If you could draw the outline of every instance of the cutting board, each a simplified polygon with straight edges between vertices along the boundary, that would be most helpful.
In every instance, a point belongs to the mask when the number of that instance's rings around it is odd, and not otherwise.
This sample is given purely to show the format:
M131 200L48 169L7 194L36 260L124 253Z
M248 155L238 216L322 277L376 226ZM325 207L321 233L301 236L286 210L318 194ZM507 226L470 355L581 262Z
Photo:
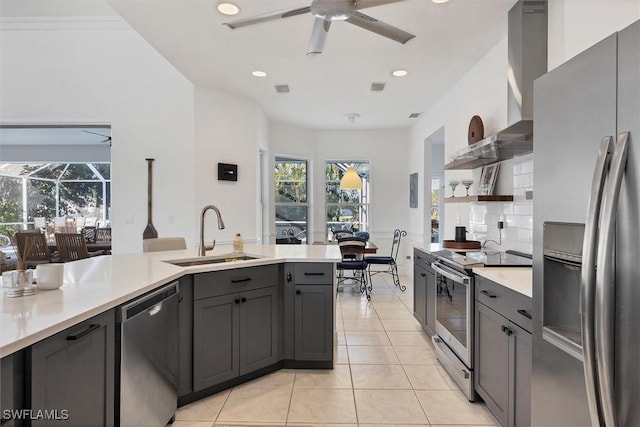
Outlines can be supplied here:
M484 128L482 120L479 116L475 115L471 119L468 130L468 144L470 145L476 143L484 138Z
M456 249L481 249L481 241L470 241L460 242L453 240L443 240L443 248Z

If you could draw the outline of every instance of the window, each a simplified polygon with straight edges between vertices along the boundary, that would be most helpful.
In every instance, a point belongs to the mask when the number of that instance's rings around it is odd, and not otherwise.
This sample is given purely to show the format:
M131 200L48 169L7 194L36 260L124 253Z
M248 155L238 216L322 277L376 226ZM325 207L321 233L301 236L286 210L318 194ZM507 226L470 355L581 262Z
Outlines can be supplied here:
M307 239L308 219L307 160L292 159L277 157L275 161L275 213L276 243L306 243Z
M440 201L441 197L440 192L440 177L431 177L431 207L430 211L431 227L431 242L436 244L439 240L440 226Z
M34 218L43 217L51 221L56 217L82 217L95 220L102 227L109 225L110 203L110 163L25 164L7 163L0 165L0 234L12 235L18 230L32 228Z
M333 231L346 229L356 231L369 231L369 200L370 196L369 185L370 167L369 162L359 161L332 161L326 163L325 176L326 233L328 241L333 239ZM363 185L361 190L346 190L340 189L340 181L348 167L353 165L362 180Z

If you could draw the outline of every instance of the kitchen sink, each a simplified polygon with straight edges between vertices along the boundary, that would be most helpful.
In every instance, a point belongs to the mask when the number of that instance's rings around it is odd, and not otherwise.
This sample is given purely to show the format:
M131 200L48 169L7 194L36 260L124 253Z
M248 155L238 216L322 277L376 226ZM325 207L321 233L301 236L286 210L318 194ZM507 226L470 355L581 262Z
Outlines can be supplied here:
M235 262L250 260L259 259L260 257L243 254L229 254L225 255L221 255L213 257L205 257L189 259L177 260L170 260L165 262L178 266L184 267L204 265L211 264L215 264Z

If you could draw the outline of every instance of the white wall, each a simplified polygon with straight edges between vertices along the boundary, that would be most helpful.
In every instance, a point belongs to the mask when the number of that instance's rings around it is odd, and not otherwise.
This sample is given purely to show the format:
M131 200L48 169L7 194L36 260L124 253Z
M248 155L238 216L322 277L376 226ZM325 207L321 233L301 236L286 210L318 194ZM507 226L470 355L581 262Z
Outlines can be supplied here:
M209 242L214 238L219 243L230 243L236 233L241 233L245 241L256 241L260 239L259 202L260 179L258 164L258 154L260 149L268 149L268 125L260 109L255 102L249 99L201 88L195 88L195 169L189 173L195 174L195 208L193 212L193 220L199 224L201 208L212 203L220 209L226 227L223 231L217 229L216 215L212 212L207 213L205 224L205 241ZM230 163L238 165L238 181L217 181L217 163Z
M190 82L124 23L115 21L90 23L69 21L35 22L31 20L22 25L18 22L5 23L0 24L0 62L1 66L0 103L0 123L99 123L112 125L112 220L114 253L141 251L141 237L146 224L147 199L146 195L147 179L145 157L155 158L153 219L160 236L183 235L193 244L195 233L193 209L194 203L193 87Z
M274 122L271 127L270 138L271 161L269 170L273 171L273 157L280 155L308 159L312 181L309 197L313 201L310 222L311 231L309 241L324 239L324 222L325 214L324 193L324 166L326 160L364 160L370 162L371 176L370 237L380 248L379 253L389 254L393 231L397 228L408 230L409 226L407 213L409 201L409 174L418 171L407 167L409 133L404 130L378 130L372 131L356 130L317 131ZM269 183L270 199L273 199L273 175ZM272 233L274 213L272 208L270 215ZM404 254L400 253L399 258L404 258Z
M506 126L507 112L507 85L506 81L507 59L507 43L506 38L501 41L468 71L463 78L446 93L434 106L427 111L411 129L409 151L409 170L418 172L422 175L425 171L425 139L444 126L445 162L458 150L467 145L468 126L472 116L478 115L482 118L486 136L498 131ZM469 211L469 204L445 204L445 228L441 230L446 240L454 237L455 225L468 225ZM429 243L425 239L431 234L425 231L425 218L428 218L428 207L425 208L424 200L420 200L418 209L410 209L408 213L410 240L422 243ZM473 179L473 171L454 171L446 170L445 175L445 197L451 197L451 190L447 183L451 179ZM464 189L459 186L456 193L460 195L464 194ZM474 194L475 183L470 194Z
M549 40L548 59L548 71L553 69L604 38L640 19L640 1L636 0L554 0L549 2L549 17L548 36Z

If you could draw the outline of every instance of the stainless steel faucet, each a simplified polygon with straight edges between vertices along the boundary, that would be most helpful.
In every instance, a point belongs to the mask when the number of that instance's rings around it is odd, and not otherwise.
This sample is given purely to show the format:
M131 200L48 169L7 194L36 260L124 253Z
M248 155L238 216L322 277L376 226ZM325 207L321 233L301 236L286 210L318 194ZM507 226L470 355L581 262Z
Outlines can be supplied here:
M199 256L205 256L207 250L213 250L215 246L215 238L211 245L205 245L204 240L204 221L205 215L208 210L214 210L217 216L218 224L218 229L224 229L225 227L224 223L222 219L221 214L219 210L216 206L212 205L208 205L203 208L201 215L200 228L200 235Z

